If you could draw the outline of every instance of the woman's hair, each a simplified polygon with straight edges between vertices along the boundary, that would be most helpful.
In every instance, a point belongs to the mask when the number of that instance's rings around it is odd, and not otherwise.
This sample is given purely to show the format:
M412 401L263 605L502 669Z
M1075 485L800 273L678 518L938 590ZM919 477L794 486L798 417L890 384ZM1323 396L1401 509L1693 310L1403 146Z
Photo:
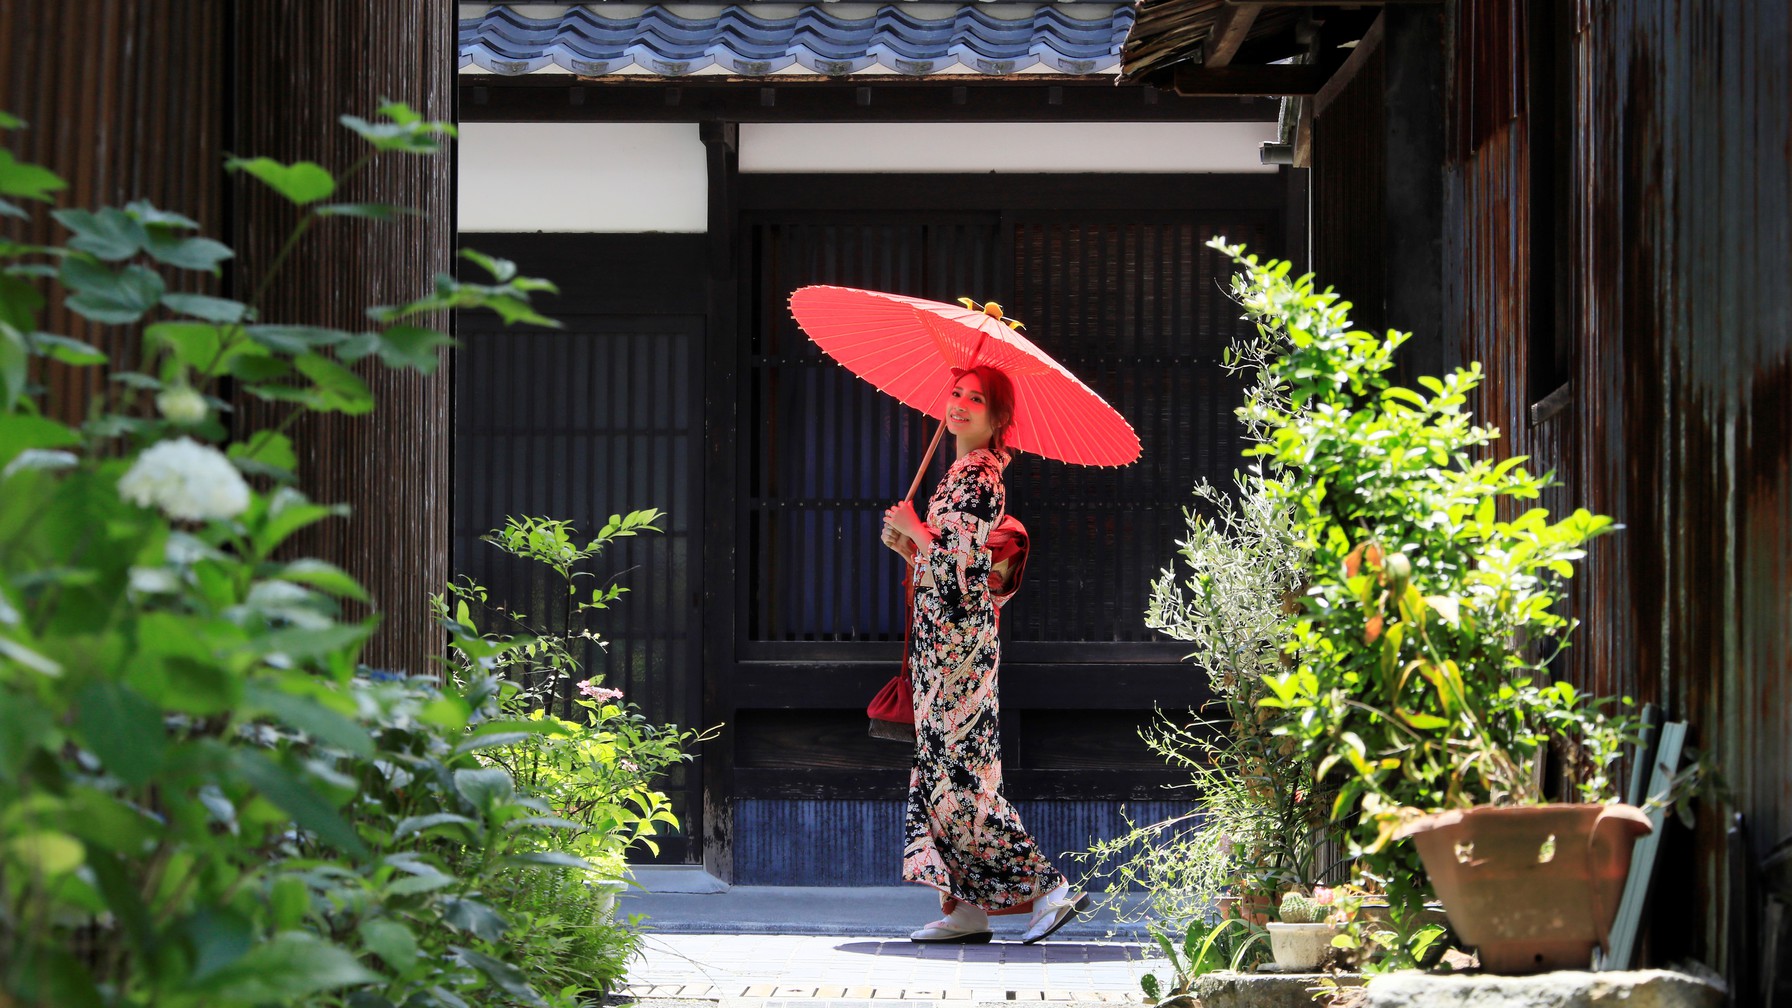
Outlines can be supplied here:
M981 365L960 373L975 373L981 381L993 428L989 448L998 453L1006 454L1006 435L1013 421L1016 401L1013 384L1006 374L993 366Z

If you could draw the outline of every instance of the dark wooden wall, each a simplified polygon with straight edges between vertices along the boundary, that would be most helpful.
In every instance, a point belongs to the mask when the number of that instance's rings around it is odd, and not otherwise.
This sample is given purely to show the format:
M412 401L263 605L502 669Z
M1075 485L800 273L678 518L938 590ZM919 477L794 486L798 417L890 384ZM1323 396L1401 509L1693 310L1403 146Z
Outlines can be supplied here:
M1596 544L1576 584L1570 607L1585 622L1563 663L1566 676L1601 693L1629 694L1691 724L1694 745L1708 752L1732 788L1731 801L1703 801L1695 832L1671 840L1657 882L1652 959L1695 957L1727 974L1738 1003L1748 1003L1762 948L1755 865L1769 846L1792 834L1792 432L1792 117L1792 14L1786 5L1684 0L1555 4L1478 0L1455 6L1448 185L1457 206L1445 238L1451 322L1466 355L1489 367L1478 411L1504 430L1503 452L1531 454L1562 478L1551 506L1583 506L1616 516L1627 528ZM1741 815L1748 838L1733 849L1726 830Z
M28 128L6 132L0 140L22 160L47 165L69 183L58 200L62 206L120 205L140 197L198 220L206 234L225 238L227 192L223 164L229 108L222 100L229 68L228 49L222 44L229 22L227 0L169 3L156 0L72 0L62 4L0 2L0 108L24 120ZM49 331L68 334L107 350L119 370L130 370L135 361L136 329L95 326L52 301L43 321ZM108 383L98 369L55 368L44 377L65 419L81 418L87 398ZM55 242L68 236L44 209L33 208L32 221L5 220L6 234L30 242Z
M71 0L64 3L0 3L0 105L33 125L8 139L22 157L51 166L70 181L63 205L119 204L137 197L186 213L240 254L218 290L240 295L267 264L291 221L291 209L250 182L226 178L222 165L225 153L313 160L340 172L360 153L359 141L336 123L342 113L369 115L385 99L406 101L429 118L453 119L453 5L447 0L370 4L357 0L177 0ZM368 586L385 618L365 657L373 665L422 672L441 644L427 617L426 595L447 580L449 388L447 369L430 378L371 367L364 370L380 406L371 417L307 419L296 429L304 486L316 499L350 503L354 516L328 525L300 547L346 566ZM339 221L318 230L271 290L262 315L286 321L359 328L365 305L405 300L425 290L434 273L448 268L453 237L451 161L444 157L388 160L343 191L343 198L417 206L421 216L374 227ZM102 332L53 313L48 322L105 347L120 366L130 362L135 331ZM103 380L92 373L52 375L57 394L73 408ZM265 406L239 403L246 420L266 421ZM31 236L53 237L44 223Z
M294 429L302 481L315 500L348 502L352 517L328 524L304 548L336 560L368 586L383 623L363 658L371 665L421 673L442 649L441 635L428 616L427 596L448 581L449 469L451 379L444 350L442 368L430 376L373 365L359 366L379 405L366 417L309 416ZM344 112L368 116L386 100L405 102L429 119L454 119L454 5L450 0L368 3L363 0L262 0L236 5L232 149L287 161L309 158L340 172L366 149L360 139L336 123ZM323 228L308 252L291 260L268 295L263 314L295 322L346 328L365 326L364 306L401 302L426 293L436 272L452 271L454 182L449 156L383 158L338 194L345 201L384 202L413 207L422 213L373 227L340 221ZM232 209L241 269L258 277L285 234L291 211L259 189L238 187ZM245 416L263 419L265 406L239 402ZM447 329L446 315L422 323Z

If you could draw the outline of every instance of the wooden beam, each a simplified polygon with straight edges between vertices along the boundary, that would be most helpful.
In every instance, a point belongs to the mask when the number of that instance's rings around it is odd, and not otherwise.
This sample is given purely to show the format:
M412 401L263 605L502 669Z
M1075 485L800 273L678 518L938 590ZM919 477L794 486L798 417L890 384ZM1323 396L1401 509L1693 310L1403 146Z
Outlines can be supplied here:
M1222 6L1212 28L1203 43L1202 54L1202 66L1209 69L1222 68L1229 65L1248 35L1252 25L1262 8L1259 3Z
M1344 89L1381 44L1384 36L1385 12L1377 16L1340 67L1331 76L1315 95L1313 103L1313 115L1322 117L1326 109Z
M1324 67L1309 65L1233 66L1214 68L1189 64L1177 67L1173 79L1173 90L1184 97L1239 96L1307 96L1315 94L1325 83L1328 76Z
M1117 84L1110 78L1069 78L1040 75L1039 81L904 80L863 84L826 81L774 82L694 78L649 78L633 81L579 81L587 96L583 104L573 105L564 93L567 81L543 82L540 75L513 77L463 75L460 79L462 121L575 122L697 122L721 120L748 123L787 122L926 122L942 120L989 122L1214 121L1274 122L1277 111L1274 102L1218 98L1185 98L1139 84ZM868 86L875 95L869 107L857 103L857 90ZM776 87L772 105L764 103L762 88Z
M1295 112L1296 122L1291 165L1296 168L1311 168L1311 145L1314 114L1314 102L1310 100L1297 100Z

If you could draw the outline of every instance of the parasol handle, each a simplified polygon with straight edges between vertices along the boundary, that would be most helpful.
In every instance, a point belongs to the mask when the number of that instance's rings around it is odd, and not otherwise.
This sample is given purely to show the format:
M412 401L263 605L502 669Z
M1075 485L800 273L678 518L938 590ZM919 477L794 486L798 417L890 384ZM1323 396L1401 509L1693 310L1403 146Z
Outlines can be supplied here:
M923 455L916 473L904 499L911 502L917 492L922 479L941 440L946 426L943 418L936 429L935 435Z

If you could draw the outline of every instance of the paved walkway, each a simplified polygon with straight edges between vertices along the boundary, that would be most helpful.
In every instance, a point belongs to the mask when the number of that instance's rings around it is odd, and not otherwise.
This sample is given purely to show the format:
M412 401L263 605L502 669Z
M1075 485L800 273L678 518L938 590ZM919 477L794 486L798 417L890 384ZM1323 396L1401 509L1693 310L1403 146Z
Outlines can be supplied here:
M1109 913L1067 926L1047 941L1029 947L1018 943L1025 917L995 918L996 941L985 945L920 945L906 940L907 932L937 916L937 897L921 887L849 889L764 887L738 887L718 894L632 892L621 899L618 912L645 916L642 954L630 970L626 994L645 1004L710 1002L720 1008L820 1008L824 1005L911 1008L923 1003L955 1008L994 1003L1053 1002L1057 1005L1140 1003L1139 977L1148 972L1165 973L1155 950L1136 929L1117 926Z

